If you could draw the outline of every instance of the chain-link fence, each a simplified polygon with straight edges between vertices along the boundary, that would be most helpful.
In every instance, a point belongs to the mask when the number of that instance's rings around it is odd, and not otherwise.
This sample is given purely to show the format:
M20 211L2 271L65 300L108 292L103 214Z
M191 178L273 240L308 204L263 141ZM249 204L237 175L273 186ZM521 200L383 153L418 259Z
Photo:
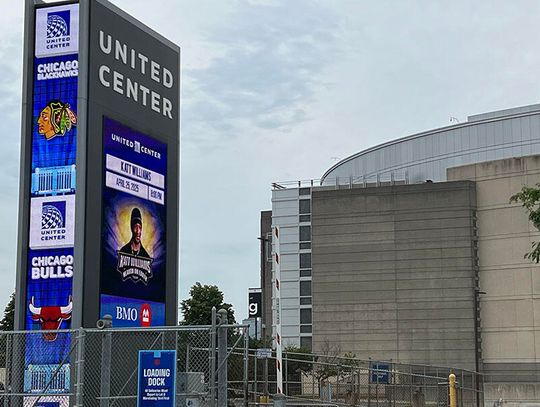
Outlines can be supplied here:
M283 360L283 381L284 391L290 404L322 403L326 405L337 405L379 407L411 406L416 407L432 406L443 407L449 406L448 395L449 391L448 377L451 372L457 376L457 386L458 406L469 407L483 406L482 377L477 373L465 370L442 367L404 364L353 359L322 355L285 352ZM276 390L275 353L270 357L261 357L261 353L254 350L249 352L249 385L251 402L266 400L266 396L272 395Z
M248 349L247 325L222 325L216 328L210 326L145 329L86 329L63 331L0 332L0 406L47 407L87 406L114 407L133 406L137 404L139 351L176 350L176 405L184 407L245 407L249 404L270 402L269 397L276 392L275 352ZM448 407L448 376L452 371L457 377L458 406L475 407L482 405L482 383L479 375L470 371L440 367L369 361L324 355L284 352L283 377L284 391L290 404L334 406L338 405L374 407L429 406Z
M178 327L147 329L86 329L63 331L0 332L0 406L48 407L53 406L97 406L120 407L137 405L139 351L176 350L176 405L194 407L217 406L219 385L228 377L222 373L229 371L229 376L243 379L244 357L237 359L236 348L244 348L247 341L247 326L233 325L215 329L209 326L193 327ZM229 399L247 400L247 376L246 383L229 388ZM224 345L218 353L218 346L213 344Z

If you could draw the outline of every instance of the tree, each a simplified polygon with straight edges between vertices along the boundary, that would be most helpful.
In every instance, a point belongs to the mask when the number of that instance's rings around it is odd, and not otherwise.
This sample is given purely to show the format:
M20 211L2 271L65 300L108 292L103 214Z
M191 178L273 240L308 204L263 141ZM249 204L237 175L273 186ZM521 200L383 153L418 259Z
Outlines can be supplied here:
M288 375L305 372L311 371L313 367L313 361L314 357L310 349L303 347L299 347L290 345L284 348L284 354L287 360L287 369Z
M520 202L527 211L529 220L531 221L536 228L540 230L540 184L536 184L536 187L532 187L524 186L521 191L515 194L510 198L510 202ZM525 254L524 257L530 259L536 263L540 263L540 242L533 242L531 252Z
M314 369L314 374L319 383L326 381L331 377L336 377L339 373L339 367L341 348L339 345L332 345L327 338L323 343L318 354L315 359L316 363Z
M190 288L190 298L186 299L181 302L181 309L183 317L182 325L211 325L211 308L215 306L217 311L222 308L227 310L229 323L235 323L234 311L232 305L224 302L224 296L217 286L213 285L202 285L199 281Z
M14 323L15 301L15 292L13 292L7 305L4 311L4 315L0 322L0 331L10 331L14 330Z

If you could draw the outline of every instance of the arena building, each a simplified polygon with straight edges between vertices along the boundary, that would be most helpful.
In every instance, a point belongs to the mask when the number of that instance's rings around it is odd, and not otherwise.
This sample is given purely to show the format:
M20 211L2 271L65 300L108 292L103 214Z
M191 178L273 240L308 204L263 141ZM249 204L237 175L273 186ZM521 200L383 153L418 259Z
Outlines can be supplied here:
M470 116L467 122L424 132L382 144L353 155L330 168L321 179L273 184L272 210L261 213L261 286L263 290L263 334L272 337L273 326L271 265L269 261L271 226L280 226L282 334L284 344L309 347L318 352L330 345L344 353L351 352L360 358L458 367L486 373L486 400L538 401L540 358L540 267L524 257L540 234L528 220L525 210L519 204L509 203L509 198L524 186L540 183L540 104Z

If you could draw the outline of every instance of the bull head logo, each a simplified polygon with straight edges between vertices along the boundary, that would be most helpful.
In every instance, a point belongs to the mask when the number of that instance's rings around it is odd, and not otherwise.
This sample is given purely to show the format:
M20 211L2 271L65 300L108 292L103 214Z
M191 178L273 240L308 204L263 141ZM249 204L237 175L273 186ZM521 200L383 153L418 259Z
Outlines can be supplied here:
M70 295L67 306L50 306L36 307L34 303L34 297L32 296L29 306L29 309L32 315L33 320L40 323L41 327L41 330L48 330L55 331L59 329L62 322L71 318L72 308L72 298ZM43 333L43 339L48 342L56 341L58 334L57 332Z

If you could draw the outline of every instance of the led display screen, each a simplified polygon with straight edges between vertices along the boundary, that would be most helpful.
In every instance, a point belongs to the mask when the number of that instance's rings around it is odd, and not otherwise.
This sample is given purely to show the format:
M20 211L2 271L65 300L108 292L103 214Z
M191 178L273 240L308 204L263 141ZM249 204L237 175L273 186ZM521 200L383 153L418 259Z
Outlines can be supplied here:
M167 146L153 138L109 118L105 117L103 121L103 141L104 169L102 243L101 292L101 308L100 315L110 314L113 318L113 326L153 326L164 325L165 311L166 257L166 188Z
M30 331L41 330L51 331L26 336L24 390L29 393L39 393L45 390L46 378L56 373L55 385L46 390L50 393L69 392L69 354L71 343L69 334L55 332L59 329L70 328L72 307L73 257L75 205L77 114L78 53L78 32L79 4L60 5L35 9L35 39L34 48L31 155L31 174L29 218L29 242L26 275L26 297L25 328Z

